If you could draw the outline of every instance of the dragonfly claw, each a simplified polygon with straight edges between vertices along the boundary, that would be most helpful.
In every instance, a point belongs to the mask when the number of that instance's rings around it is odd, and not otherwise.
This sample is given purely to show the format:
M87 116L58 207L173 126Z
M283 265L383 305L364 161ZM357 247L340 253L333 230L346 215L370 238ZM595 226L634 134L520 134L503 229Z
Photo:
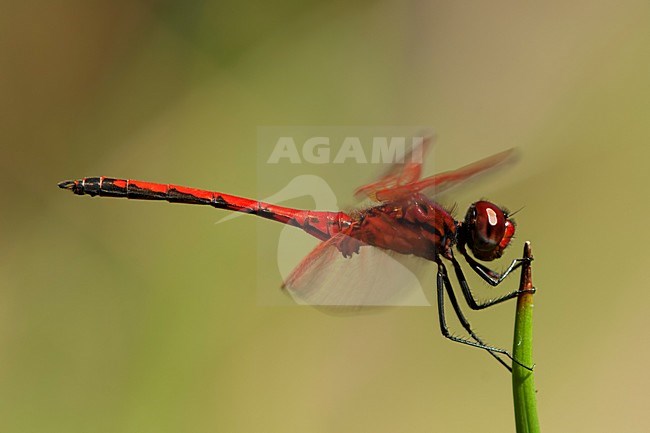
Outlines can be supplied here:
M518 293L521 294L528 294L526 293L532 294L536 293L536 288L534 287L532 287L528 289L519 290Z

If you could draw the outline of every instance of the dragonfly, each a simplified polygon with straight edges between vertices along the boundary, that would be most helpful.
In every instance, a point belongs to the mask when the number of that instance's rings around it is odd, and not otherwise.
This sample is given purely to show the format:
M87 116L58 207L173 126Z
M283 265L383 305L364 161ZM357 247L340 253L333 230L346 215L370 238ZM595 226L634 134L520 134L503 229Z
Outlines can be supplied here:
M431 146L432 138L427 137L394 163L375 181L356 189L355 196L370 200L373 205L348 212L295 209L228 194L176 185L107 177L88 177L60 182L58 186L79 195L126 198L140 200L159 200L175 203L211 206L215 208L250 214L298 228L318 239L320 243L295 267L282 284L282 289L310 304L347 305L346 293L364 288L322 281L333 275L346 276L346 270L334 269L334 262L351 263L365 251L378 250L394 255L413 256L437 264L436 295L439 324L442 336L454 342L485 350L509 371L513 368L504 358L527 369L533 369L515 359L509 351L489 344L477 335L461 308L445 263L451 263L465 301L471 310L481 310L535 290L514 290L500 296L483 301L475 298L454 251L459 253L472 270L491 286L496 286L530 258L515 258L503 272L496 272L480 262L489 262L500 258L515 234L515 223L508 211L486 200L479 200L470 205L463 220L455 220L451 211L437 202L436 196L459 184L514 160L517 150L509 149L453 170L422 178L423 156ZM445 312L445 294L449 300L455 315L469 337L457 336L450 331ZM363 304L358 295L353 303Z

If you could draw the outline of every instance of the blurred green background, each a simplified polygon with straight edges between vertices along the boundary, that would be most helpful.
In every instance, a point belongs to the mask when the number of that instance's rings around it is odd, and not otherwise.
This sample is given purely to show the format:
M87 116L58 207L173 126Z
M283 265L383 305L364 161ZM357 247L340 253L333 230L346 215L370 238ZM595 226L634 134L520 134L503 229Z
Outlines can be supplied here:
M75 197L56 188L58 180L85 176L107 175L176 183L257 197L257 126L266 125L433 125L439 136L436 167L453 168L508 147L519 146L524 157L517 167L456 198L461 209L480 196L524 210L517 215L518 233L509 257L519 255L524 239L533 241L536 294L535 347L540 418L545 431L637 432L649 430L650 378L648 245L650 110L650 5L647 1L510 2L287 1L211 2L136 1L70 2L3 2L0 20L0 126L2 132L0 237L0 431L7 432L343 432L514 431L509 376L484 353L447 342L439 335L434 308L395 308L384 313L343 318L328 316L312 308L259 306L257 229L279 234L279 226L245 217L214 226L226 212L186 206ZM482 335L502 347L510 344L514 303L470 315ZM268 290L278 290L278 276L268 275ZM345 182L347 174L332 171L332 176Z

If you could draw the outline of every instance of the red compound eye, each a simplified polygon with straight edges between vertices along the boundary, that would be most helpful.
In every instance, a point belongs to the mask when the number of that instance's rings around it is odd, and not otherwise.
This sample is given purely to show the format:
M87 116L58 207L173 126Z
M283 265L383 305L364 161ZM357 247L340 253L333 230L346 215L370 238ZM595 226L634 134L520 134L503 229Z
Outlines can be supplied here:
M465 219L465 223L468 235L467 243L474 256L481 260L489 261L500 257L503 251L508 245L514 233L515 229L514 224L507 217L506 213L500 208L492 203L485 201L479 201L470 206Z

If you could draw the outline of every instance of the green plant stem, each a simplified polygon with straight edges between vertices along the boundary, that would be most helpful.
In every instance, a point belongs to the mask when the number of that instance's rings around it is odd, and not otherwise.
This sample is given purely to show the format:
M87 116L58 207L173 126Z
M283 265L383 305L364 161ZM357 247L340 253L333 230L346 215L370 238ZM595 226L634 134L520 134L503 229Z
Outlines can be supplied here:
M534 378L534 372L513 363L512 378L516 433L540 433L539 421L537 413L536 392ZM533 366L532 350L533 293L523 293L518 296L516 312L513 347L513 357L525 365ZM522 266L520 290L529 290L533 288L530 261ZM524 257L532 257L530 243L526 242L524 246Z

